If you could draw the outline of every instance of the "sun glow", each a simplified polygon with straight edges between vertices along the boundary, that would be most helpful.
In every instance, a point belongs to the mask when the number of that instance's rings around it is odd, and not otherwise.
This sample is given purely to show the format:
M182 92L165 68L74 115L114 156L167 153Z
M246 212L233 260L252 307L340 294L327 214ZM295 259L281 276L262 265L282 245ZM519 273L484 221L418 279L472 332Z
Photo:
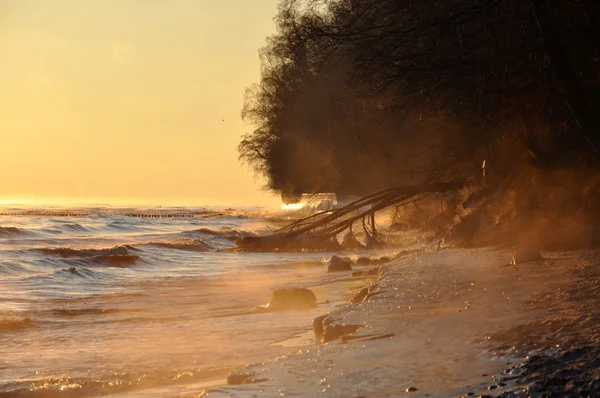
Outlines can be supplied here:
M282 204L281 209L284 210L288 211L291 210L299 210L306 206L307 203L305 202L300 202L298 203Z
M279 207L279 198L260 189L251 172L238 162L237 146L242 135L250 129L239 117L245 88L260 80L260 68L257 50L276 29L273 20L279 0L244 1L236 0L210 1L143 2L135 0L102 1L61 0L56 2L0 1L0 53L12 54L0 63L0 98L2 142L0 146L0 168L3 172L0 199L12 203L61 202L109 202L238 206L247 204Z

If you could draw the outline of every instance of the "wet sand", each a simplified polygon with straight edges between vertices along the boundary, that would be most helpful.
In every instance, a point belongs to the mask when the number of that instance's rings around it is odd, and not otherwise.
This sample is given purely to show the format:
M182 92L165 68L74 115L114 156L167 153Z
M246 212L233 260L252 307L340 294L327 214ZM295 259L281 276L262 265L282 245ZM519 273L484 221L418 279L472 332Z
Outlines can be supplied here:
M574 289L581 280L591 280L590 271L595 264L596 252L546 253L544 261L516 266L508 265L512 252L486 248L434 251L407 256L385 266L385 271L378 280L371 280L371 292L377 293L362 303L341 305L330 314L340 324L361 325L360 329L356 332L318 347L314 345L292 351L288 354L246 367L243 371L253 375L258 383L212 387L198 394L209 397L303 396L358 397L437 397L498 394L509 391L520 391L526 387L518 376L523 370L514 368L526 361L528 355L557 352L561 344L580 344L581 339L562 328L552 328L553 320L582 316L589 303L596 284L589 282L588 293ZM301 339L307 340L309 334L305 333ZM350 293L345 288L347 301Z

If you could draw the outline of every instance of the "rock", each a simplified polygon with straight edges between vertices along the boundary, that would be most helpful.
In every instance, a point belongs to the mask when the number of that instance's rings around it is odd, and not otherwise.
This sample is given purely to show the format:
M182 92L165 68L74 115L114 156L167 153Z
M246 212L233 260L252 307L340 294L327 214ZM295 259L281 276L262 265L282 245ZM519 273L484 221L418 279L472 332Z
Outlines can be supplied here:
M335 323L326 324L326 321L324 321L323 343L327 343L327 342L335 340L345 335L353 333L359 330L360 325L343 324L333 324Z
M357 265L368 265L371 263L371 259L363 256L364 257L359 257L356 262Z
M353 263L351 259L348 257L342 257L335 255L333 255L329 261L329 264L334 264L344 262L348 262Z
M333 319L327 314L315 318L313 322L313 330L315 334L315 341L319 344L323 344L333 340L335 340L344 335L356 332L361 327L359 325L336 324L334 319Z
M407 231L410 229L410 225L406 223L397 222L390 225L389 230L391 232L402 232Z
M409 386L406 390L406 392L413 392L419 390L415 387L411 386L410 388Z
M315 341L319 344L322 342L324 333L324 320L327 318L328 314L327 314L316 317L313 321L313 330L315 337Z
M330 264L328 267L327 272L335 272L348 271L352 271L352 267L350 262L340 262L342 263Z
M256 374L247 370L243 369L241 370L237 370L232 372L227 378L227 385L238 385L266 381L266 379L256 379Z
M528 248L521 248L514 254L510 263L510 264L515 265L526 263L539 261L544 260L540 252L536 250Z
M267 307L268 309L273 311L295 309L299 309L312 308L316 307L316 296L311 290L304 288L298 288L295 287L291 288L284 288L275 290Z
M388 263L392 261L391 257L383 256L378 259L371 260L371 265L380 265Z
M351 231L348 231L344 236L341 244L343 248L352 250L365 248L364 247L364 245L359 242Z
M338 256L335 255L330 259L329 264L327 271L330 272L351 271L352 269L352 261L348 258L342 258Z
M361 289L357 294L352 297L351 302L353 304L357 304L363 302L368 296L369 292L369 288L368 287L364 287L366 288Z
M365 301L376 295L383 293L385 291L374 291L377 289L377 285L373 284L372 286L366 287L362 289L356 294L352 297L351 302L353 304L357 304Z

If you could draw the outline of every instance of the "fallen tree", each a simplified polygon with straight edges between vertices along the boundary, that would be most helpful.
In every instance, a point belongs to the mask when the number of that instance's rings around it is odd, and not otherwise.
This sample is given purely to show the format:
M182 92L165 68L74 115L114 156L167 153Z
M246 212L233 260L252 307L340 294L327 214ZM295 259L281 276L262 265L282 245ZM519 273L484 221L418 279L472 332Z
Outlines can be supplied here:
M365 234L365 243L367 247L372 247L381 243L381 235L377 228L375 221L376 212L392 207L397 207L420 200L428 195L455 191L465 187L466 182L444 182L395 187L376 192L353 202L343 207L317 213L311 216L296 221L268 235L247 237L243 237L236 241L237 250L244 251L276 251L325 250L338 250L342 248L337 240L337 236L345 232L352 234L352 229L355 224L360 224Z

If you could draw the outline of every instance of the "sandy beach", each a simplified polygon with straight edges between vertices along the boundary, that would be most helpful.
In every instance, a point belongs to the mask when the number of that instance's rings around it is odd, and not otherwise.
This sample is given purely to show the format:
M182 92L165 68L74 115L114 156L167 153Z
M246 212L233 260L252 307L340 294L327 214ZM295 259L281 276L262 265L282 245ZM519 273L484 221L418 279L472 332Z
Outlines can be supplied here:
M359 331L319 346L307 347L237 371L237 375L245 375L258 382L238 385L224 385L206 390L201 396L213 397L302 396L355 397L395 397L399 396L430 397L512 394L527 389L515 376L523 372L522 364L535 354L555 354L561 350L593 339L589 329L565 325L567 320L582 322L593 314L583 311L596 297L583 291L577 295L578 300L566 293L568 286L574 286L595 263L593 252L546 253L542 262L508 266L512 253L504 250L486 249L449 249L410 255L384 266L380 277L365 282L373 295L362 303L341 305L328 316L338 324L359 325ZM594 280L586 274L586 281Z

